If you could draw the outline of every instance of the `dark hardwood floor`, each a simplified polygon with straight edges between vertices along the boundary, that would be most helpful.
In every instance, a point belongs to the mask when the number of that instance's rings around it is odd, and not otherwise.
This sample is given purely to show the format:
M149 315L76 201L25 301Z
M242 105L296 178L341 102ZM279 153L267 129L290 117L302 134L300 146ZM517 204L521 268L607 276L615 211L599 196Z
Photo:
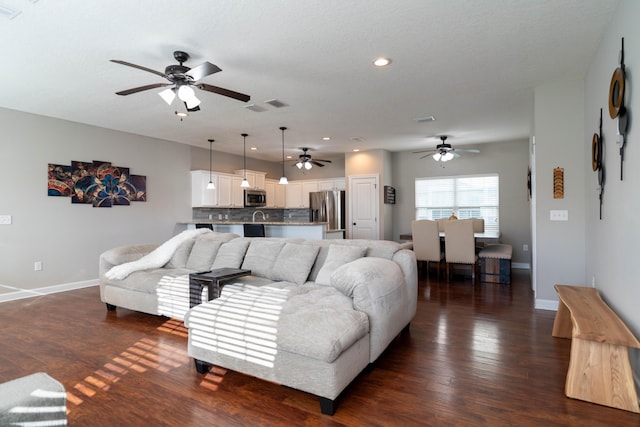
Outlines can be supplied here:
M259 425L388 426L394 425L461 426L625 426L640 425L640 415L566 398L564 394L564 382L569 359L570 341L551 337L554 312L534 310L528 271L515 270L512 285L474 284L461 278L448 284L433 277L420 280L418 310L409 333L401 334L378 360L373 370L360 375L343 394L335 416L321 415L316 397L288 388L215 367L206 377L198 374L186 352L187 332L179 321L119 309L115 312L107 312L96 287L0 304L0 382L38 371L45 371L63 383L68 393L68 417L70 426L255 426Z

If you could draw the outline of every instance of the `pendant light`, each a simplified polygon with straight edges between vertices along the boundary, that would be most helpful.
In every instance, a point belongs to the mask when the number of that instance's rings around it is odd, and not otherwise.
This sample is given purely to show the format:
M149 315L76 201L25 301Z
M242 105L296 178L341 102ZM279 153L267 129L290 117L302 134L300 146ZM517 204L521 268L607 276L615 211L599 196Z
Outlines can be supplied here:
M249 134L244 133L240 135L243 136L244 145L243 152L244 165L243 172L243 179L241 183L241 188L246 188L250 187L249 183L246 177L246 138Z
M209 139L210 148L209 153L209 164L210 180L206 188L210 190L214 190L216 188L212 180L212 144L214 141L213 139Z
M284 127L279 127L282 132L282 175L280 179L279 184L286 185L288 184L288 181L285 175L285 171L284 166L285 162L284 153L284 131L288 128Z

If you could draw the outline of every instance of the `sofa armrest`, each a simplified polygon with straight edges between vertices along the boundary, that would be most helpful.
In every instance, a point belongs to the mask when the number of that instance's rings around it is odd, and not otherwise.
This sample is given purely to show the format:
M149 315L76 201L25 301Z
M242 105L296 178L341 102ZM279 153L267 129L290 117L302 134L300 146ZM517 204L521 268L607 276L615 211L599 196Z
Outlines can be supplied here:
M67 420L66 413L66 395L64 386L59 382L45 373L40 372L0 384L0 425L66 425Z
M330 279L331 286L353 299L353 309L366 313L369 317L370 331L370 362L375 361L379 356L408 323L406 314L412 305L408 292L408 287L401 269L397 263L388 259L372 257L364 257L343 265L334 271ZM416 294L413 299L417 298Z
M117 247L106 251L101 254L99 260L99 277L102 282L105 273L115 266L128 262L135 261L141 258L145 255L151 252L159 246L158 244L140 244L136 245L132 245Z

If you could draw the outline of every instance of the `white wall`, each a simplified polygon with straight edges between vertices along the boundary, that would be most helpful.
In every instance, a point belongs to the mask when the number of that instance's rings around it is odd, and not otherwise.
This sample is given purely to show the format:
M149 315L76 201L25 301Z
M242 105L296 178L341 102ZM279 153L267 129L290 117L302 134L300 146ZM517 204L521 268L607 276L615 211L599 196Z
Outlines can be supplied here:
M535 88L535 182L534 186L536 194L536 282L534 286L536 293L536 306L542 308L551 308L543 301L558 300L553 285L558 284L585 284L585 207L584 172L586 139L584 135L584 115L583 78L577 77L551 83ZM564 198L553 199L553 170L557 167L564 168ZM550 210L567 210L569 221L550 221Z
M429 157L420 160L420 155L409 152L397 152L392 154L393 176L392 184L396 189L396 204L394 208L393 239L399 239L399 234L411 233L411 222L415 217L415 178L496 173L500 176L500 225L503 242L513 245L513 263L530 264L530 252L523 251L523 245L531 246L530 212L526 189L526 179L529 161L527 140L519 140L479 144L480 154L467 153L451 162L443 163L436 162Z
M135 243L162 242L173 235L176 222L191 218L190 197L190 151L185 145L4 109L0 109L0 127L2 134L0 161L0 181L2 185L0 200L0 214L12 215L13 225L0 225L0 294L14 291L10 288L29 289L87 281L98 278L98 257L102 251L116 246ZM49 163L70 165L72 160L83 161L109 161L118 166L129 167L132 174L145 175L147 180L148 201L109 208L94 208L89 205L72 204L69 197L47 197L47 167ZM34 271L34 261L43 261L43 271Z
M633 83L640 78L640 27L637 23L640 16L640 1L627 0L622 2L589 68L585 82L584 130L585 138L583 144L590 147L582 163L585 178L586 198L585 202L586 210L586 284L590 286L594 276L596 285L605 299L636 335L640 337L640 311L638 305L640 294L638 267L638 247L640 240L640 154L640 121L632 119L640 116L640 87ZM619 54L622 36L625 43L625 62L628 75L626 82L625 103L631 114L631 120L625 153L624 180L620 181L620 159L617 141L617 121L610 118L608 111L609 86L613 72L619 65ZM598 215L598 201L597 174L591 170L590 142L593 133L598 131L599 111L603 107L603 122L604 162L606 173L602 221Z

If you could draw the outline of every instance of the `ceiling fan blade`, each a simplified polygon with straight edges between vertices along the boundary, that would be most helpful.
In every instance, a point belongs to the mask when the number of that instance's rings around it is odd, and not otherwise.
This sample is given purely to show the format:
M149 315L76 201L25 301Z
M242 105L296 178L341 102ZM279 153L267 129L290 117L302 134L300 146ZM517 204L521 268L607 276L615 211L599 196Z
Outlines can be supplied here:
M239 100L244 102L248 102L251 96L244 94L215 86L207 84L202 83L194 85L201 89L207 91Z
M165 73L161 72L145 67L131 63L125 61L119 60L113 60L113 59L109 61L116 63L127 66L135 68L155 74L166 78L166 77Z
M332 163L332 161L330 160L316 159L312 159L315 161L321 162Z
M317 166L322 167L326 166L325 165L314 160L309 160L310 163Z
M476 153L480 153L480 150L478 149L456 149L455 151L461 152Z
M215 65L208 62L205 62L193 68L184 74L191 77L196 81L197 81L209 75L222 71L219 67Z
M151 89L167 86L171 85L171 83L155 83L157 84L152 84L138 87L130 89L117 92L116 93L117 95L121 95L123 96L132 94Z

